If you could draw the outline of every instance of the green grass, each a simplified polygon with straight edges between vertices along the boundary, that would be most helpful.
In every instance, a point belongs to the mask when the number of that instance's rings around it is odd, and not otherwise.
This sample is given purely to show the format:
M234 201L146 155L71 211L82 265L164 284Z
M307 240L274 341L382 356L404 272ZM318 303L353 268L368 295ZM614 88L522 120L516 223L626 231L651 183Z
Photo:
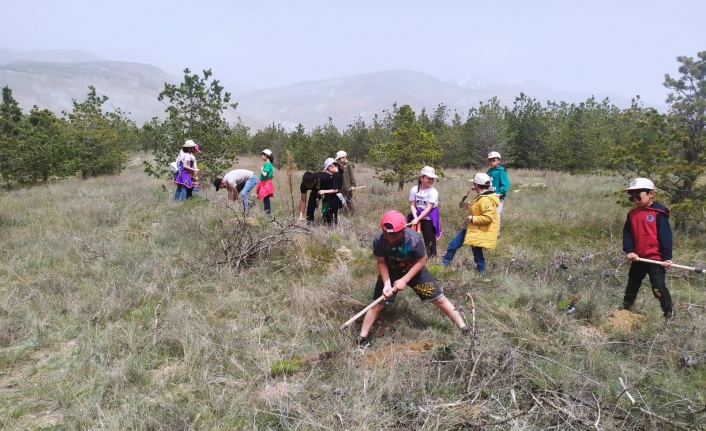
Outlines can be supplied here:
M264 221L262 204L256 200L258 224L245 226L220 194L206 187L202 197L183 205L172 202L173 191L162 192L161 181L145 177L136 166L116 177L68 181L0 193L0 381L0 429L400 429L546 429L552 426L583 430L598 417L588 403L601 405L600 429L669 429L669 425L646 410L698 430L704 419L705 368L680 369L679 356L706 351L706 296L702 279L692 273L669 271L668 283L677 307L677 319L665 325L646 280L637 301L638 311L646 316L646 323L631 333L610 328L608 316L622 300L628 266L621 250L621 231L627 207L617 204L615 192L624 187L622 179L511 170L511 179L521 192L510 192L502 218L502 233L496 250L485 252L490 271L482 277L474 273L470 249L461 248L451 269L431 268L451 301L471 319L470 293L475 301L478 338L475 349L434 306L420 303L410 289L401 293L394 307L384 311L374 329L373 346L361 354L337 327L369 303L377 274L370 247L382 213L388 209L407 210L407 191L381 185L367 166L358 165L358 183L369 186L356 194L359 216L341 216L340 227L302 230L287 219L292 211L284 174L277 176L274 214L291 241L274 243L236 270L225 263L222 245L273 234L277 227ZM456 207L474 171L451 171L438 184L444 235L438 243L441 254L466 215ZM704 232L675 233L675 263L704 266ZM619 376L639 403L633 408L620 393ZM567 316L564 304L574 295L579 296L577 313ZM344 332L355 337L361 321ZM242 160L243 167L254 168L257 161Z

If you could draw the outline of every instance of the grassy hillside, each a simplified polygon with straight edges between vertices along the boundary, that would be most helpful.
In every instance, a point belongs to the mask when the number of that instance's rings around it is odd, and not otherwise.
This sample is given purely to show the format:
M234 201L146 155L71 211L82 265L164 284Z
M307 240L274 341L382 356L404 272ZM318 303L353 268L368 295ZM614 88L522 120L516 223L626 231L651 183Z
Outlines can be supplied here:
M0 194L0 425L1 429L220 430L316 430L599 429L604 430L705 429L706 417L706 296L702 277L681 270L668 271L668 285L675 300L676 318L666 324L646 281L640 293L635 314L615 312L623 297L628 265L621 250L621 231L626 211L623 179L540 172L510 172L514 190L506 201L498 249L485 253L490 269L484 277L474 274L470 249L462 249L450 269L431 268L447 294L471 322L474 310L477 337L463 337L434 306L421 304L408 288L373 327L373 346L361 352L352 343L361 322L341 334L337 327L369 303L377 273L370 247L381 214L388 209L405 210L408 191L382 185L365 166L357 166L360 215L342 218L338 229L300 226L293 223L288 181L283 172L276 172L275 223L266 223L261 203L247 220L211 187L187 204L173 203L173 185L145 177L137 163L120 176L63 182ZM472 172L450 171L438 184L444 235L440 241L441 254L465 215L456 205L467 189ZM704 266L703 236L675 234L675 264ZM577 313L565 313L571 296L578 296ZM245 159L238 166L255 169L258 161ZM687 356L700 364L681 366ZM298 172L294 187L298 206Z

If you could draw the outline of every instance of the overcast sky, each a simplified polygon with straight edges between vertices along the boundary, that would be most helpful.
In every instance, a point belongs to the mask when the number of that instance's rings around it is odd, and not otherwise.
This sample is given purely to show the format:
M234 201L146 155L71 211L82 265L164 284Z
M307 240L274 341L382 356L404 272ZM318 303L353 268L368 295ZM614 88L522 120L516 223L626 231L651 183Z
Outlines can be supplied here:
M52 49L77 49L109 59L151 64L179 77L185 66L196 72L209 67L232 94L246 90L395 69L421 71L442 79L456 80L471 76L500 81L531 80L560 90L615 95L629 98L639 94L644 100L662 104L667 92L662 84L665 73L677 75L677 55L695 56L698 51L706 50L706 0L599 0L417 1L256 0L246 1L121 0L108 2L97 0L2 0L1 48L17 50Z

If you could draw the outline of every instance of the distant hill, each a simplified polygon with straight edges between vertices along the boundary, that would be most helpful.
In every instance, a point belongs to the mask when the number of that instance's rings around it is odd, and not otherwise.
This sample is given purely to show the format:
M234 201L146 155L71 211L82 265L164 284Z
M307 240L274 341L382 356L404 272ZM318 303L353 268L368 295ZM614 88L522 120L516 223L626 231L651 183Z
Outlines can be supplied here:
M325 124L330 117L336 126L344 128L359 116L370 121L375 114L382 115L383 111L392 109L392 104L409 105L419 114L424 107L430 116L439 104L444 104L452 111L458 111L462 118L466 118L469 110L496 96L502 105L511 107L516 97L523 93L535 98L544 104L549 100L576 102L584 101L592 95L587 94L560 92L539 84L526 81L511 83L494 82L475 78L456 82L444 81L424 73L402 70L392 70L317 81L303 82L286 86L256 91L237 96L239 113L264 125L275 123L291 129L302 123L308 130L313 126ZM622 101L621 105L628 106L630 101Z
M24 110L28 111L35 105L41 108L46 108L58 114L64 111L70 112L73 108L72 99L83 101L86 97L89 85L93 85L99 95L106 95L109 99L104 106L111 111L119 107L140 125L155 116L164 117L165 105L157 100L158 94L163 90L165 82L179 82L179 80L155 67L143 64L102 61L71 63L25 62L12 62L0 66L0 86L9 86L12 90L13 96Z
M77 50L40 50L20 51L4 49L0 48L0 65L12 62L38 62L61 63L72 63L96 61L105 61L105 59L92 54Z
M233 101L239 103L236 111L229 110L225 115L228 122L235 122L239 116L253 130L259 130L275 122L290 130L302 123L307 131L332 119L333 123L343 130L359 116L369 121L376 115L381 115L395 103L400 106L408 103L418 114L424 107L430 115L439 104L444 104L452 111L456 110L465 118L469 109L496 96L503 105L510 106L521 91L545 104L547 100L578 102L586 100L590 95L557 92L548 87L524 81L511 83L492 82L478 78L470 78L457 82L444 81L424 73L401 70L391 70L332 79L296 83L291 85L233 95ZM28 53L0 50L0 87L8 85L22 108L27 112L35 105L59 113L72 110L72 98L82 102L86 97L89 85L94 85L99 95L109 96L105 107L110 110L119 108L140 125L154 117L164 118L166 105L156 99L166 82L179 84L181 78L169 74L156 67L145 64L109 61L78 51L33 51ZM620 106L626 106L629 102L610 99Z

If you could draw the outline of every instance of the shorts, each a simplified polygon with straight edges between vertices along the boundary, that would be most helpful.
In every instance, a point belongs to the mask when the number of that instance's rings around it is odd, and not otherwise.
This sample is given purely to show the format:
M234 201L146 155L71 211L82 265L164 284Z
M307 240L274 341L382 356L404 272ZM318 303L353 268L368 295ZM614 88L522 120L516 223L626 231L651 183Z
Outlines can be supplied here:
M429 302L434 301L444 296L443 292L436 282L432 275L428 271L424 266L419 273L410 280L408 284L415 292L422 302ZM379 276L375 288L373 300L379 298L382 294L384 283ZM389 306L393 305L396 296L398 292L396 292L390 297L380 303ZM390 280L393 285L396 280L403 278L404 274L397 274L390 272Z

